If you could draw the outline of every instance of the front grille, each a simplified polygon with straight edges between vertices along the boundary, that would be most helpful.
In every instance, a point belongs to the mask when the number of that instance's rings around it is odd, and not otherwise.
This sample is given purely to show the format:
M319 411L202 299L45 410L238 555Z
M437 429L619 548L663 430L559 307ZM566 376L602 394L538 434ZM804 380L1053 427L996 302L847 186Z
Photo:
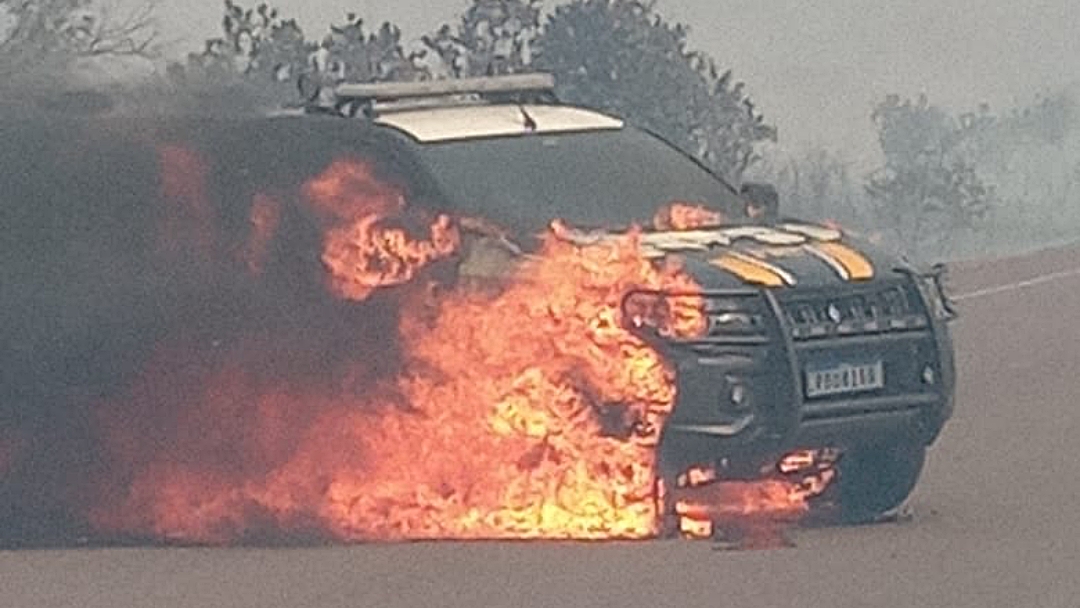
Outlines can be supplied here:
M802 396L801 413L803 420L826 419L920 408L938 402L941 389L941 368L933 335L928 332L904 332L869 340L831 341L809 341L797 343L795 348L802 384ZM853 365L879 365L884 383L883 387L865 390L856 390L813 396L807 389L813 370L835 369L846 364Z
M782 299L780 305L794 340L800 341L922 329L929 327L929 321L913 284L907 283L889 283L862 287L842 293L821 292Z

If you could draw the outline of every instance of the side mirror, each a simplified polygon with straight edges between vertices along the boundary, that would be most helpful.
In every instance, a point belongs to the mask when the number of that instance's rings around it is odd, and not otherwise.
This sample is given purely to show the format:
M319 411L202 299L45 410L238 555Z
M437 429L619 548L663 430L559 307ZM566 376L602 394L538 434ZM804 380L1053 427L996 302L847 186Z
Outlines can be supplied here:
M779 196L776 188L772 184L760 182L747 182L742 185L739 192L744 204L744 211L747 217L753 220L764 221L773 221L779 217Z

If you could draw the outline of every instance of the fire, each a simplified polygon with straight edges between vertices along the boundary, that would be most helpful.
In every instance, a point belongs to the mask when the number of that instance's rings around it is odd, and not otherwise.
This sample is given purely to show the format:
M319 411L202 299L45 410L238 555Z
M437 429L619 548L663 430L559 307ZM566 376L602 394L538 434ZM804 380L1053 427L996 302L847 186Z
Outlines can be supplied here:
M627 297L624 303L624 308L630 324L636 328L654 332L659 336L669 338L688 337L698 337L704 334L707 328L707 320L703 313L704 302L700 295L684 294L661 294L653 292L634 292Z
M676 491L677 501L677 512L681 515L696 520L728 521L754 517L766 517L773 520L786 520L793 519L807 511L806 494L801 485L777 480L757 481L726 481L709 484L684 491Z
M290 310L275 326L260 319L224 332L209 320L203 333L184 327L163 341L124 396L97 408L108 477L92 481L87 519L100 532L189 542L220 543L295 535L350 540L457 538L634 539L654 537L659 530L655 449L676 397L675 371L643 333L646 324L668 338L699 336L706 324L699 287L674 256L655 261L643 255L639 231L593 239L570 238L571 228L554 221L538 252L521 258L496 290L438 283L423 269L460 252L459 229L502 237L506 232L479 219L432 214L406 204L406 190L377 176L369 162L339 159L297 189L295 197L255 195L237 253L255 278L261 276L287 200L312 214L321 232L317 254L327 279L325 302L305 293L300 311L265 297L271 307ZM699 527L739 517L797 517L814 489L785 479L735 485L705 475L688 475L689 486L674 489L678 513ZM719 219L675 206L665 216L677 227ZM393 286L385 298L370 298L377 289ZM811 465L792 457L793 472Z
M495 296L462 289L442 294L420 290L413 305L403 310L395 339L407 362L397 375L360 393L331 389L320 395L277 393L248 380L245 371L225 366L194 389L168 449L152 451L149 461L131 472L130 492L118 503L106 501L91 514L100 529L203 542L225 542L269 530L314 530L338 539L472 538L644 538L656 534L654 447L675 396L673 371L657 352L623 326L620 310L623 295L634 288L688 292L698 288L677 266L657 266L639 254L636 235L582 247L549 235L541 251ZM115 454L127 461L136 460L146 433L118 420L111 429ZM186 366L166 360L153 369L167 376ZM149 397L158 379L151 374L142 390ZM243 421L242 427L220 426L219 421Z
M699 539L712 538L735 544L737 548L775 548L789 544L784 537L785 528L802 518L809 510L807 498L797 485L779 480L721 481L689 490L677 490L675 507L679 520L679 530L684 537Z
M654 228L658 230L688 230L724 224L724 217L722 213L711 209L703 205L677 201L661 207L654 216L653 220Z
M392 458L386 459L388 476L406 469L410 474L404 488L366 481L348 487L356 502L342 522L346 532L371 526L370 504L395 502L383 527L392 536L595 538L641 538L655 533L656 515L652 494L654 449L660 429L674 401L673 372L655 351L622 326L619 309L622 294L631 288L690 289L694 283L680 271L658 268L638 254L635 236L619 241L581 248L550 236L534 263L523 268L509 288L493 300L459 292L440 303L433 324L407 318L402 332L410 353L451 381L435 383L417 376L405 382L410 401L431 423L413 436L393 418L373 437ZM419 465L395 448L404 442L422 445L433 431L441 435L440 458ZM442 513L434 518L425 514L430 507L418 494L420 488L440 488ZM464 479L456 471L470 471Z
M407 222L405 197L402 189L376 177L370 164L360 160L339 160L330 165L323 173L306 184L302 194L329 228L326 232L322 260L329 274L332 289L341 296L354 301L365 300L376 288L407 283L415 277L419 269L436 260L450 256L460 246L458 230L446 215L439 215L426 226L430 237L426 240L414 240L402 225L388 225L391 219Z
M713 467L694 467L684 473L678 480L679 486L673 490L676 514L680 517L680 529L684 535L699 538L712 536L717 526L727 531L742 534L750 531L758 537L775 535L780 525L796 522L810 511L810 500L824 493L836 476L835 465L839 455L835 450L797 450L782 457L776 464L774 474L764 471L765 478L753 481L722 480Z
M818 459L818 451L814 450L797 450L786 455L780 460L777 466L780 473L789 474L809 469L814 466Z

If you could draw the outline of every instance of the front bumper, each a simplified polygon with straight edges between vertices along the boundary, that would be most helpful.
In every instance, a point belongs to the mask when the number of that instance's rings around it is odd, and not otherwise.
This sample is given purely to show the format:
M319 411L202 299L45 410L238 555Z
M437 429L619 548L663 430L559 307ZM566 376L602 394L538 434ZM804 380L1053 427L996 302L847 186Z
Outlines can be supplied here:
M847 336L823 336L812 339L798 339L783 305L773 292L762 291L773 318L762 340L744 340L731 344L716 342L703 349L700 344L667 347L678 373L678 401L661 437L659 458L662 471L674 475L692 466L723 464L730 476L751 476L786 453L797 449L824 447L846 448L902 440L928 445L933 442L952 413L955 378L951 342L945 322L924 314L925 322L902 329ZM883 388L858 393L808 398L805 386L808 370L828 362L856 362L870 360L883 362L886 380ZM730 399L733 385L741 386L750 402L734 408Z

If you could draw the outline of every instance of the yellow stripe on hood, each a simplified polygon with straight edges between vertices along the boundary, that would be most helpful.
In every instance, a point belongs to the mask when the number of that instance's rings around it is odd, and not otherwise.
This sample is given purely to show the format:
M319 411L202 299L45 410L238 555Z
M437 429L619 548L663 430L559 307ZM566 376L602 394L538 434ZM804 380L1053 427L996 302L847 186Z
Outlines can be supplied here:
M734 251L730 251L717 258L711 259L710 263L731 273L748 282L771 287L790 286L796 283L795 278L786 270L762 260Z
M873 278L875 272L872 263L863 254L848 246L839 242L820 242L812 245L808 245L807 248L837 270L841 277L846 280L867 280Z

